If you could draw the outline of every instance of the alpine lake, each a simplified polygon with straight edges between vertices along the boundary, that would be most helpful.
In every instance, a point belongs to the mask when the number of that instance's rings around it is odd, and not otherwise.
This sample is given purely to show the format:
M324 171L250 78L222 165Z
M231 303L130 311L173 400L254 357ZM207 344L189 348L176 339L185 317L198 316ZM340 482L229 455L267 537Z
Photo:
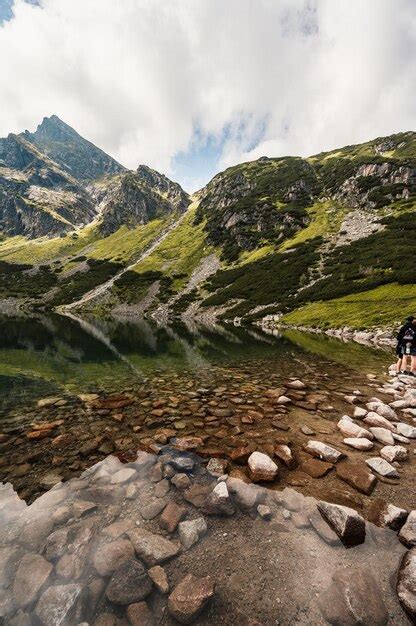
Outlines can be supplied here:
M416 533L402 532L407 513L416 508L415 438L408 438L404 462L394 462L395 476L372 473L366 461L378 457L385 444L374 438L366 452L344 442L349 436L337 425L343 416L353 417L355 425L368 429L355 410L376 402L386 407L415 387L405 376L392 382L388 369L393 360L392 351L298 331L267 331L255 326L185 323L158 327L145 320L101 320L60 315L40 315L33 317L0 317L0 624L35 626L75 625L110 626L189 623L251 626L330 624L412 624L412 603L406 549L416 544ZM327 458L315 450L313 441L338 452L340 458ZM412 426L412 415L397 409L398 419ZM386 519L387 504L402 512Z

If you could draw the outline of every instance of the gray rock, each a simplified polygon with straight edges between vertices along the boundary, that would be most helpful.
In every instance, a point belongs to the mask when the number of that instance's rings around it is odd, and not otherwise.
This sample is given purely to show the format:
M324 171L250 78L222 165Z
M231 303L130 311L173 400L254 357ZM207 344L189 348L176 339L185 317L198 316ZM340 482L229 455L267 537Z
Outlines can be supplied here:
M158 500L151 502L143 507L140 512L143 519L148 520L152 520L163 511L167 504L167 500L159 499Z
M185 490L191 486L191 481L186 473L177 473L171 478L171 482L179 491Z
M153 584L149 577L146 569L141 562L135 559L130 559L122 564L113 574L107 587L106 592L107 598L113 603L121 605L128 605L143 600L151 592Z
M136 477L137 473L136 469L130 468L123 468L114 474L111 479L111 484L123 484L128 482L132 480Z
M333 575L331 585L318 596L318 604L327 622L340 626L383 626L388 623L389 616L384 603L381 591L370 570L362 567L348 567L337 570Z
M368 410L376 413L389 420L396 420L397 416L394 410L389 406L380 401L378 402L370 402L366 405Z
M178 527L178 532L180 540L184 548L188 549L198 541L202 536L206 534L207 530L207 525L206 520L202 517L195 519L181 522Z
M144 561L146 565L150 567L167 561L177 555L180 550L180 546L176 543L165 538L160 535L155 534L141 528L138 528L127 532L138 557Z
M243 509L250 509L257 505L261 501L264 496L264 490L259 487L252 484L248 484L237 478L229 477L227 480L227 484L229 491L233 494L235 502Z
M367 451L373 448L374 445L373 442L366 438L357 438L354 437L350 438L345 438L343 441L345 444L355 449L363 451Z
M18 608L25 608L34 602L43 586L47 581L54 567L39 554L28 553L21 560L15 576L12 593L14 602Z
M0 548L0 582L3 584L8 582L14 576L17 569L18 564L24 554L23 550L14 546L5 546Z
M66 626L72 624L77 624L82 621L82 617L85 613L88 600L88 589L79 584L70 584L66 585L57 585L49 587L42 595L37 604L35 611L43 626Z
M192 458L185 456L178 456L168 462L178 471L181 472L191 472L194 468L195 462Z
M259 515L262 519L269 520L271 519L272 515L270 508L265 505L261 504L257 506L257 511Z
M219 482L205 500L201 507L201 511L209 515L222 515L229 516L233 515L235 510L228 491L227 484L224 482Z
M374 471L382 476L390 478L399 478L399 475L395 468L391 465L384 459L380 457L373 457L365 461L368 466Z
M416 438L416 427L407 424L402 422L400 422L396 424L396 426L397 432L401 435L407 438Z
M318 501L317 507L322 516L336 533L346 547L350 547L364 543L365 539L365 521L355 510L348 507L328 503L323 501Z
M397 595L402 606L412 623L416 623L416 547L414 547L405 554L402 560L397 579Z
M402 527L398 535L401 542L408 547L416 546L416 510L412 510L409 514L407 518L406 522Z

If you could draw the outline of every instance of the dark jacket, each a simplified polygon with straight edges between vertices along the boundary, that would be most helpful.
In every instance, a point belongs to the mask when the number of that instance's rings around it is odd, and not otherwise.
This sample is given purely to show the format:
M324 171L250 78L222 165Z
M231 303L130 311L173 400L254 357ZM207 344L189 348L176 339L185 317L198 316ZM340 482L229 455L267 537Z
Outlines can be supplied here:
M398 346L398 347L402 346L407 343L408 343L408 340L403 340L406 335L407 330L410 329L413 331L413 338L411 342L411 346L412 348L416 348L416 326L415 324L410 322L406 322L400 329L397 336Z

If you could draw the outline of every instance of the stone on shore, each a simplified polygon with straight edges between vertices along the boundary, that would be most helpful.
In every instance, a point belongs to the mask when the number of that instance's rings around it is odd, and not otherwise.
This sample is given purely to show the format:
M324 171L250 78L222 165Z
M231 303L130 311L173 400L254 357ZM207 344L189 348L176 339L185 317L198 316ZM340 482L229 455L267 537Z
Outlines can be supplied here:
M395 441L393 435L391 431L385 428L379 427L371 427L369 430L377 441L385 445L394 445Z
M129 540L124 540L120 539L109 543L101 544L97 549L94 555L93 560L94 567L101 576L106 576L110 574L126 561L131 559L134 555L134 550L132 544Z
M191 574L187 574L175 588L169 597L168 602L168 609L170 614L181 624L190 624L196 619L214 594L215 588L215 584L209 576L203 577L197 577Z
M349 437L361 438L365 438L371 440L373 439L373 435L367 430L355 424L351 418L345 415L338 421L337 426L344 436Z
M274 453L277 458L281 461L290 469L294 468L296 465L296 460L293 455L292 451L288 445L280 444L274 446Z
M185 490L191 486L191 481L187 474L183 473L177 473L172 477L171 482L176 488L177 489L181 491Z
M148 570L148 574L150 578L153 582L155 586L160 593L164 594L168 593L169 589L169 583L168 578L166 572L163 567L157 565L153 567Z
M160 535L151 532L142 528L138 528L132 530L127 533L134 547L134 549L138 557L143 560L148 567L151 567L165 562L177 555L180 550L180 546L176 543L165 538Z
M27 553L21 560L15 576L12 593L14 602L18 608L25 608L35 601L40 591L48 579L54 567L40 555L32 553Z
M362 567L346 567L335 571L332 577L332 584L318 596L318 604L321 611L328 623L340 626L353 626L357 625L366 626L385 626L388 622L389 616L384 603L380 587L369 569Z
M118 605L128 605L143 600L151 591L153 583L149 577L146 569L141 562L135 559L130 559L122 564L113 574L107 587L106 592L107 598L112 602Z
M354 409L353 416L356 418L364 418L367 414L369 412L361 407L355 407Z
M207 525L206 520L202 517L194 519L181 522L178 527L178 532L180 540L184 548L187 549L191 548L202 536L206 534L207 530Z
M387 461L391 463L398 461L403 461L407 459L408 453L407 449L402 446L395 445L393 446L387 446L383 447L380 451L380 456Z
M208 515L221 515L230 516L234 514L234 507L228 491L227 485L223 480L216 485L212 491L207 497L201 506L201 510Z
M143 602L133 603L128 607L126 612L127 616L130 626L154 626L155 622L153 615L150 610L146 602L142 601Z
M332 463L329 463L313 458L304 461L299 469L314 478L320 478L324 476L334 467Z
M396 531L399 531L406 521L409 514L407 510L398 507L379 498L376 498L370 505L368 512L368 520L379 526L388 527Z
M172 501L167 505L159 519L159 526L170 533L173 533L176 529L180 521L186 516L187 510L184 506L178 505L176 502Z
M43 626L66 626L70 624L80 624L82 617L85 613L88 599L88 590L82 586L84 585L78 584L57 585L49 587L41 596L36 606L35 613L40 620Z
M396 420L397 416L395 412L391 407L384 403L380 401L381 402L370 402L366 405L368 410L376 413L389 420Z
M397 432L401 435L407 438L416 438L416 427L410 425L402 422L400 422L396 424L396 426Z
M313 456L321 460L332 463L335 463L345 455L341 452L334 448L326 444L319 441L310 440L304 447L304 450Z
M123 468L114 474L111 479L111 484L123 484L128 482L134 478L137 474L136 470L132 468Z
M331 504L323 501L318 501L317 507L322 516L336 533L342 542L346 547L350 547L364 543L365 539L365 521L355 510L344 506Z
M363 421L367 425L373 427L377 427L384 428L393 432L395 429L394 425L390 421L374 412L368 412Z
M404 610L413 624L416 623L416 547L414 547L404 554L399 570L397 581L397 594L400 602Z
M400 476L396 469L389 463L384 459L380 457L373 457L365 461L368 466L374 471L384 477L391 478L399 478Z
M368 470L364 464L346 461L336 466L336 472L338 477L342 480L362 493L369 495L371 494L377 482L377 478L370 472Z
M253 482L268 481L273 481L276 477L278 473L278 466L268 455L257 451L251 454L248 460L249 475Z
M346 438L342 441L348 446L358 450L365 451L371 450L374 446L373 442L366 438L362 437L358 438L353 437L349 438Z
M412 510L409 514L405 523L402 527L398 535L401 542L408 547L416 546L416 510Z

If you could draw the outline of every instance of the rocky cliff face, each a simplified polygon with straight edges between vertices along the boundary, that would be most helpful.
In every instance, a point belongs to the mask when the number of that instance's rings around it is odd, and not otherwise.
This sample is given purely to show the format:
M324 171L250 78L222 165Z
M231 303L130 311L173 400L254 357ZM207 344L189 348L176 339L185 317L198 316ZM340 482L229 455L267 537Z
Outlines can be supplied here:
M73 230L77 227L88 223L96 216L96 209L89 194L75 179L70 176L29 142L19 136L10 134L7 138L0 139L0 230L8 236L23 235L29 238L58 235Z
M127 169L93 144L82 137L73 129L53 114L50 118L45 117L34 133L26 131L20 136L31 143L61 167L65 171L76 179L84 182L93 180L103 176L121 173Z
M114 232L123 225L133 228L138 225L145 224L152 220L166 215L175 211L181 213L186 210L189 203L189 196L178 184L171 181L166 177L146 166L140 165L136 172L126 172L116 176L106 178L88 187L91 194L97 204L101 217L100 231L105 236Z
M189 198L180 186L161 174L145 166L140 166L135 173L127 170L56 117L44 118L35 133L10 134L7 138L0 139L0 232L7 236L23 235L29 238L62 235L88 224L100 215L100 232L104 236L114 232L123 224L130 228L175 211L183 212L189 204Z

